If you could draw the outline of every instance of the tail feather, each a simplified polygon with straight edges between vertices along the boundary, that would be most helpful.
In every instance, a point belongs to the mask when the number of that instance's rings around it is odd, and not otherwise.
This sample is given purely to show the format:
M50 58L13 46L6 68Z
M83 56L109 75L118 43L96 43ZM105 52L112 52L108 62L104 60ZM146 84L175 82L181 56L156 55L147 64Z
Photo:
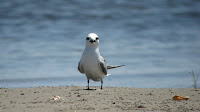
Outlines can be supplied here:
M121 65L115 66L109 65L108 64L107 69L111 69L121 67L126 65Z

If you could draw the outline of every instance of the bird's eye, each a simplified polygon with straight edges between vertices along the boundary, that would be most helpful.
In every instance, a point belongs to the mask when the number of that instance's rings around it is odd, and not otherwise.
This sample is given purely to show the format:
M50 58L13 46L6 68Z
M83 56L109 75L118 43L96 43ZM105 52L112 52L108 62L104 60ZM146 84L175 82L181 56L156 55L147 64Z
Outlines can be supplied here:
M86 40L89 40L89 37L87 37Z
M97 36L96 40L100 39L98 38Z

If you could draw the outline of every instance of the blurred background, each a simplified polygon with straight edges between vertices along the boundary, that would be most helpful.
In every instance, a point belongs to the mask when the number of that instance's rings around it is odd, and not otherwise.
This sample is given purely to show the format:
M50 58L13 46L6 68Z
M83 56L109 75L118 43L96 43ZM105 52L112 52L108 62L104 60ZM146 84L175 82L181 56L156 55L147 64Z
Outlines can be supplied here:
M18 88L42 86L87 86L87 81L85 75L79 73L77 69L78 64L85 46L85 39L88 34L92 32L98 34L100 41L100 51L102 56L107 60L107 64L112 65L127 65L123 67L108 71L112 75L104 78L104 86L115 87L157 88L193 88L193 78L191 73L193 69L196 74L200 72L200 0L108 0L95 1L89 0L2 0L0 2L0 87L13 88ZM100 86L100 83L91 81L91 86Z

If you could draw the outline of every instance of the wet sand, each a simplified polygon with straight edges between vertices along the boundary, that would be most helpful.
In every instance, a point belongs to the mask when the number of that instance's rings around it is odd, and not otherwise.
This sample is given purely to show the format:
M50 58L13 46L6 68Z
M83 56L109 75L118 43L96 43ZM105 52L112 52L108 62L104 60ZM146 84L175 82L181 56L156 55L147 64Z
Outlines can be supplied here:
M92 88L96 88L96 90L85 90L86 87L74 86L68 87L44 87L30 88L16 89L12 89L0 88L0 112L89 112L87 111L104 112L122 112L120 111L130 112L134 111L135 112L156 112L154 111L161 112L167 112L165 111L172 112L200 112L200 89L187 88L179 89L164 88L160 89L146 88L131 88L109 87L104 87L103 90L100 90L99 87L90 87ZM188 96L191 98L188 100L176 101L171 98L175 95ZM54 100L53 97L56 96L60 96L60 99Z

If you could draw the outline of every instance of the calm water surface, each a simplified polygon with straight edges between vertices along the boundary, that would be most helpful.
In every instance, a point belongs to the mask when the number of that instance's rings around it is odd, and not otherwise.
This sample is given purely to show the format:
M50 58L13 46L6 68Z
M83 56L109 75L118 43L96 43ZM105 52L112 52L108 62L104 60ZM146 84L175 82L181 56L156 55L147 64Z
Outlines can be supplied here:
M110 76L104 78L104 86L119 87L156 88L191 88L193 83L192 76L189 72L193 70L197 74L200 70L200 0L146 0L136 0L132 1L128 0L104 0L96 2L88 0L48 0L44 1L28 0L3 0L0 4L0 87L14 88L18 88L42 86L64 86L68 85L87 86L86 77L77 71L77 65L79 61L85 45L85 39L88 33L93 32L98 34L100 39L100 51L107 61L107 64L115 65L122 64L127 66L109 71ZM91 85L100 86L100 83L91 81Z

